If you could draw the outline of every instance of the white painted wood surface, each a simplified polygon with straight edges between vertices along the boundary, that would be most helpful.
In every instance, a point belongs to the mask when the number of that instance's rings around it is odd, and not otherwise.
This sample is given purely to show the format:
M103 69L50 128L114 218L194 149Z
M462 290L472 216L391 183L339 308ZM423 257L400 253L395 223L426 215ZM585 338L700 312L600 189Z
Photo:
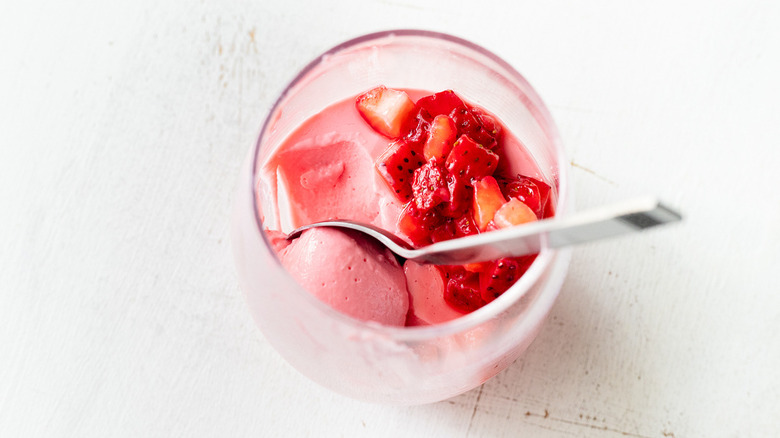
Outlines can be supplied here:
M648 437L780 437L780 195L780 28L778 2L461 1L344 1L108 2L81 0L73 2L7 2L0 6L0 428L0 437L225 436ZM276 94L298 69L323 50L357 34L390 28L428 28L468 38L503 56L529 79L552 109L571 158L577 204L584 208L645 193L659 194L685 213L685 223L673 228L577 249L559 301L542 333L523 358L482 387L446 402L418 407L381 407L348 400L315 386L284 363L254 327L237 286L228 237L231 198L239 166Z

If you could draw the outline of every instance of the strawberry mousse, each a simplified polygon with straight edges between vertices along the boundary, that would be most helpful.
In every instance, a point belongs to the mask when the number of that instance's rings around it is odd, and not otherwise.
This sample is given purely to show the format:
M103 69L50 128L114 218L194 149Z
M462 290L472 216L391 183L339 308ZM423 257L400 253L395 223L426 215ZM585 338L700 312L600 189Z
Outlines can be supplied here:
M285 235L276 235L271 239L282 263L300 285L317 298L339 311L361 320L372 321L387 325L403 326L408 313L409 299L403 270L390 251L373 241L352 233L328 228L316 228L303 233L301 237L288 242Z
M289 242L282 234L304 224L331 219L346 219L368 223L390 230L417 247L441 241L513 226L553 216L554 194L552 187L541 180L541 173L519 140L506 130L497 118L481 108L467 103L451 90L433 94L412 90L398 90L379 86L351 99L336 103L308 120L280 145L263 167L263 181L275 190L279 230L267 230L283 265L306 290L338 311L358 319L389 325L427 325L448 322L492 302L514 284L532 264L536 255L503 259L461 266L436 266L405 262L402 267L390 252L361 236L334 229L311 229Z

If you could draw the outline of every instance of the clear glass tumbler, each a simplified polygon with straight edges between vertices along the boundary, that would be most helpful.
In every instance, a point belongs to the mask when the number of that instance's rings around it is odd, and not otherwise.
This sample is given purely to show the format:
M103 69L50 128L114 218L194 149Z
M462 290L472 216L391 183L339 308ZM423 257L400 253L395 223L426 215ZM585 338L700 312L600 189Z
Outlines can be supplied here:
M538 95L516 70L492 53L472 43L445 34L414 30L397 30L366 35L340 44L312 61L283 91L266 119L256 145L250 150L239 180L234 205L232 239L239 280L255 320L268 341L297 370L319 384L350 397L366 401L395 404L423 404L442 400L475 388L511 364L525 350L538 333L557 296L569 265L570 251L543 249L526 274L502 296L479 310L444 324L421 327L392 327L358 321L333 310L302 289L282 267L263 230L274 227L270 191L259 179L259 169L274 149L305 120L330 105L382 84L388 87L434 91L453 89L467 100L494 113L527 148L547 182L553 186L557 215L565 215L568 209L567 164L556 127Z

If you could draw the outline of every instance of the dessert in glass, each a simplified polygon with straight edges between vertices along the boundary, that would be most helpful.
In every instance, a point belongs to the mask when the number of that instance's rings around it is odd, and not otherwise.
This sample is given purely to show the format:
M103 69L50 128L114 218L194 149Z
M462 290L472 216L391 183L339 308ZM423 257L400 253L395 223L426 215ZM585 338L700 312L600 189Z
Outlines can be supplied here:
M416 246L562 214L569 210L566 161L556 129L542 101L517 71L489 51L456 37L427 31L397 30L366 35L341 44L315 59L287 86L271 110L243 168L234 205L232 237L240 284L257 324L270 343L297 370L319 384L352 398L379 403L418 404L444 400L480 385L517 359L538 333L557 296L567 269L570 251L544 248L536 256L460 266L439 267L398 260L376 243L357 235L331 229L308 230L292 241L285 234L304 224L327 219L351 219L388 229Z

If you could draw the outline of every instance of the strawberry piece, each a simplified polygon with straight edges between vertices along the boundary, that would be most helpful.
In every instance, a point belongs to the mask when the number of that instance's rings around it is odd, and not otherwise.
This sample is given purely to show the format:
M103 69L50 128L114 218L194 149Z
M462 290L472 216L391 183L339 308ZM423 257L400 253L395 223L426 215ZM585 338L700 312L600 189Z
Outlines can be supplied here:
M504 204L496 211L492 220L497 228L505 228L530 222L537 220L537 216L527 205L516 198L512 198Z
M432 243L431 233L446 222L446 218L435 209L424 211L417 208L414 202L410 202L404 209L399 218L397 226L400 232L408 237L412 244L416 247L424 246Z
M477 227L472 218L472 214L469 212L465 212L462 216L454 220L455 228L455 232L457 237L464 237L470 235L478 234L479 232Z
M494 139L498 142L502 131L502 127L500 123L491 115L479 108L474 107L469 109L475 114L483 129L485 133Z
M434 118L428 114L428 112L421 108L419 108L412 124L414 126L408 133L405 138L414 142L425 143L428 138L431 124Z
M458 218L463 216L468 208L471 206L472 186L468 180L461 178L460 179L448 173L446 176L447 185L450 193L450 200L441 211L446 216L454 218Z
M449 201L450 195L445 177L446 171L435 157L421 167L414 171L412 185L413 199L417 208L421 210L428 210L444 202Z
M465 103L451 90L446 90L444 91L420 98L417 103L418 107L424 110L433 117L440 115L448 115L453 112L453 110L466 107Z
M477 226L480 231L484 231L493 218L497 211L507 202L504 198L497 182L492 176L487 176L474 184L474 194L473 203L474 219Z
M475 273L466 271L465 269L459 266L448 266L443 269L444 273L445 284L444 299L450 306L459 311L466 313L473 311L481 307L485 304L480 292L479 275Z
M389 89L384 86L379 86L360 95L356 99L356 108L367 123L377 132L391 138L399 138L409 132L413 127L417 110L416 105L406 93L399 90Z
M489 149L494 149L497 145L497 135L493 136L488 130L483 127L480 117L475 113L475 109L470 108L465 106L454 109L450 115L456 125L458 136L466 135L475 140L476 142ZM495 120L491 118L491 130L497 130ZM487 121L487 114L485 118Z
M446 221L441 225L435 228L430 234L430 239L432 243L443 241L450 240L457 237L457 229L454 218L446 218Z
M503 258L489 262L482 272L479 275L479 281L480 295L485 302L488 303L499 297L505 292L531 267L538 254L531 254L519 257Z
M533 178L525 176L518 176L517 180L503 181L503 191L507 197L518 199L527 205L535 214L539 218L544 218L552 216L552 204L548 210L550 190L550 186L543 182Z
M456 218L447 217L444 223L436 228L431 233L431 241L434 243L441 241L449 240L460 237L464 237L470 235L478 234L479 232L473 221L471 213L467 211L464 215L456 219Z
M425 163L422 155L420 145L406 140L399 140L392 143L375 162L375 167L378 172L400 200L404 202L408 201L412 194L412 183L414 171Z
M429 135L423 149L424 156L428 161L434 157L444 161L448 155L456 138L456 131L454 122L447 115L437 115L431 122L429 130Z
M482 298L486 303L490 302L502 294L518 280L530 267L536 258L538 254L532 254L519 257L511 258L504 258L489 262L479 274L480 280L480 293Z
M452 150L448 156L446 162L446 167L449 172L457 178L468 181L475 178L481 178L485 176L492 175L498 164L499 159L498 155L476 143L469 136L463 135L454 144Z
M487 303L492 301L508 289L522 274L518 261L513 258L502 258L493 262L484 270L479 274L480 286L480 294L482 299Z

